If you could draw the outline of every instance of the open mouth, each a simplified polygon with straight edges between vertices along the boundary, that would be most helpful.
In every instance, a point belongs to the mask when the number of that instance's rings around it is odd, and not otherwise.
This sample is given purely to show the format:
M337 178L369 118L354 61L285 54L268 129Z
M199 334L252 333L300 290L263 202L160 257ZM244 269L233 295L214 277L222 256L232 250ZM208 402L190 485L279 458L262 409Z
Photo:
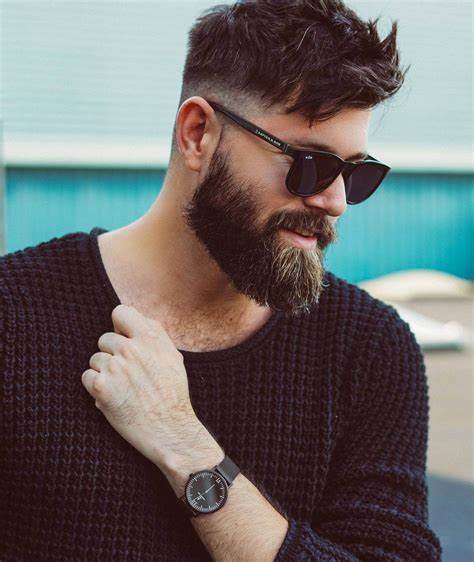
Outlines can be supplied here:
M308 231L304 230L287 229L296 234L307 238L312 238L316 237L316 232L312 233Z
M303 235L295 231L288 229L282 229L282 231L291 241L293 245L298 246L304 248L313 248L317 241L317 236L313 235L314 236Z

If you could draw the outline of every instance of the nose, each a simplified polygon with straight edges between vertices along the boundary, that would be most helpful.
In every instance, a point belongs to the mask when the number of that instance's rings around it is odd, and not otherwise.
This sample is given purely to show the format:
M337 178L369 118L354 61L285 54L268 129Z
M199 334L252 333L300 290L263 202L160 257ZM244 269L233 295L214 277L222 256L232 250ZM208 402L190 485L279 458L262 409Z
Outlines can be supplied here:
M346 210L347 206L344 180L341 173L328 187L321 192L307 197L302 198L305 204L312 207L316 207L322 210L331 216L337 217L343 214Z

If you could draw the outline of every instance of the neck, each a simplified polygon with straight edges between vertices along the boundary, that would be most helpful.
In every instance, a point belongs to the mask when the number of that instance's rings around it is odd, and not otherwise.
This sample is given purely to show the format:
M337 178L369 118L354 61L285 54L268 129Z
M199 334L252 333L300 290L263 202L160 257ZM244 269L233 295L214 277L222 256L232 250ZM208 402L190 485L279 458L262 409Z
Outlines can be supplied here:
M221 323L237 328L245 328L257 319L268 318L271 312L267 307L261 307L244 295L237 292L228 278L219 268L184 222L179 212L180 206L169 194L172 190L162 191L147 213L134 222L123 227L100 235L101 252L112 282L121 301L146 301L147 308L175 319L190 319L211 325Z

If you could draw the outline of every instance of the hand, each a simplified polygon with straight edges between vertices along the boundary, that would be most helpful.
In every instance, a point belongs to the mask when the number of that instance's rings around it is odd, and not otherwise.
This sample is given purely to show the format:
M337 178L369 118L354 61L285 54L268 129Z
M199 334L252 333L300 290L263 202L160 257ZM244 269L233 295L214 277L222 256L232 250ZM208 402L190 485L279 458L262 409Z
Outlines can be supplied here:
M93 354L89 361L90 368L82 373L82 383L111 425L134 447L159 466L168 460L180 455L182 451L196 442L197 435L205 429L195 414L190 399L187 374L184 365L182 354L177 350L160 322L144 316L133 307L120 304L111 311L114 331L102 334L98 341L99 352Z

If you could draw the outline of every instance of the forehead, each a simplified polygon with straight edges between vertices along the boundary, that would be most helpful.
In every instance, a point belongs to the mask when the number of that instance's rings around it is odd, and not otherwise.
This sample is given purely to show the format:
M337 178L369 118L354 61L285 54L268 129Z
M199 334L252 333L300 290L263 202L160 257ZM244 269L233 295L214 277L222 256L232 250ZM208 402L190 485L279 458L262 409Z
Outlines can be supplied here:
M307 121L302 115L296 113L286 114L277 111L269 112L263 119L259 120L264 128L282 140L298 148L305 148L309 150L324 150L335 153L345 159L352 159L360 154L367 152L368 131L371 113L371 109L345 108L334 116L324 121L314 123L310 128Z

